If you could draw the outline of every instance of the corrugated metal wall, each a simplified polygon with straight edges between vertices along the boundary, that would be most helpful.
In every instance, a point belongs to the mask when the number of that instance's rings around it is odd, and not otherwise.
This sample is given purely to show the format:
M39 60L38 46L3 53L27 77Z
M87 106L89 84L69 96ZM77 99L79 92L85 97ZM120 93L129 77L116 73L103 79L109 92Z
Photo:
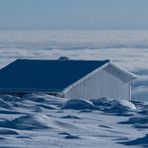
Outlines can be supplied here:
M67 92L66 91L65 97L71 99L83 98L88 99L105 97L119 99L129 100L130 98L130 87L131 83L129 82L130 81L126 82L122 80L123 78L120 79L121 76L123 77L124 75L117 75L120 73L118 73L119 71L115 69L111 66L109 64L109 66L98 72L91 77L87 79L81 83L77 85L72 88ZM109 71L113 71L114 69L115 73L113 74ZM126 79L126 74L125 77L124 79ZM117 76L115 74L116 72Z

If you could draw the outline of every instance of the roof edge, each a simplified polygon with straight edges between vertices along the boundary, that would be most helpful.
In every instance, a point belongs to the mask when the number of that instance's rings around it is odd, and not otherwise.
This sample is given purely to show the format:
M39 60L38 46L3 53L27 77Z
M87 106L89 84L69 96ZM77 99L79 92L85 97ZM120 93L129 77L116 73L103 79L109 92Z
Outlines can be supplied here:
M117 65L110 61L110 65L124 73L131 77L131 79L136 79L138 77L136 75L121 67Z
M52 59L33 59L31 58L27 59L23 58L19 58L15 60L12 62L12 63L16 61L20 61L18 60L22 61L20 60L33 61L64 61L66 60ZM110 60L108 59L106 59L102 60L104 59L100 60L91 60L87 59L89 60L85 59L70 59L67 61L94 61L98 62L99 61L110 62ZM10 62L10 64L11 64L11 63Z
M0 69L0 71L4 69L12 64L13 64L19 60L20 59L15 59L15 60L9 63Z

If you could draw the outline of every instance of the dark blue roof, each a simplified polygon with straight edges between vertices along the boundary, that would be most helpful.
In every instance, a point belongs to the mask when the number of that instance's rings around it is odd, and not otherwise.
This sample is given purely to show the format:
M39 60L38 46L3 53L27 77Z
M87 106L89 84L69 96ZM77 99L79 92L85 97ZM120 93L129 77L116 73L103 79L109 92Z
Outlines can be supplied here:
M13 91L17 90L22 91L32 91L36 90L43 91L49 91L49 90L53 92L56 91L60 91L72 84L94 70L100 67L106 63L110 61L109 60L99 61L93 61L73 60L33 60L19 59L0 70L0 91L8 91L6 90Z

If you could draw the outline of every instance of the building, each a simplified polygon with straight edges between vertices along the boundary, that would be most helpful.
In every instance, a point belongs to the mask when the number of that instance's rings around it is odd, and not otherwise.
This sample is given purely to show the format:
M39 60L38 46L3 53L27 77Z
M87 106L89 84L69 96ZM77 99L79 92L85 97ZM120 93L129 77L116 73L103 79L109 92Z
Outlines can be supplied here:
M70 60L66 58L61 58L57 60L37 60L19 59L11 63L5 67L0 70L0 95L7 95L22 96L28 93L41 92L56 96L63 97L71 99L78 98L83 98L87 99L104 97L121 99L130 100L131 98L131 86L135 78L135 75L131 73L116 65L109 60L100 61L86 60Z

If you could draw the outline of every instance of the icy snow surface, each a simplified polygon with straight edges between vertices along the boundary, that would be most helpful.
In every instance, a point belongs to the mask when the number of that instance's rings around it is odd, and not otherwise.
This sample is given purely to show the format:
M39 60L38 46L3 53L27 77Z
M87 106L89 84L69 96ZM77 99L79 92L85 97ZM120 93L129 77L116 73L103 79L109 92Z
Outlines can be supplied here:
M62 147L67 148L71 147L72 148L98 148L101 144L101 148L107 148L111 145L116 148L129 147L148 147L148 104L142 102L136 101L132 102L126 101L122 101L104 98L94 99L87 101L84 99L79 99L69 100L61 98L53 97L46 94L27 94L23 98L8 96L0 96L0 147L9 147L13 148L20 147L18 148L30 147L28 148L40 147L44 148L49 147L61 148Z

